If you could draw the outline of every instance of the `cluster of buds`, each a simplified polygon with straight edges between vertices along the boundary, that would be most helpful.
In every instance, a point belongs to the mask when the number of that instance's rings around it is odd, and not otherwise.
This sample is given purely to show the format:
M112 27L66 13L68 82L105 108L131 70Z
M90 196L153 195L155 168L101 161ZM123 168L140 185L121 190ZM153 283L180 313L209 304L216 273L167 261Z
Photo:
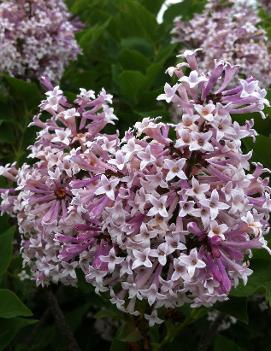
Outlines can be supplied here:
M59 88L54 88L48 83L47 97L40 105L41 113L34 118L33 124L41 129L34 145L30 147L31 166L26 164L17 170L13 164L1 168L1 174L16 184L14 188L1 189L2 211L16 216L22 236L21 250L24 262L37 284L46 285L52 282L76 285L76 268L84 273L86 281L95 286L96 293L103 293L121 310L136 316L143 313L151 326L162 321L163 308L174 308L188 302L193 307L212 305L216 302L226 300L232 287L246 281L251 273L248 260L254 248L268 248L264 236L268 231L268 220L271 207L269 179L263 176L268 170L258 163L249 163L252 153L242 154L241 139L248 137L256 138L252 119L241 125L232 119L231 115L261 112L268 102L265 98L266 91L259 88L258 82L252 78L241 80L236 86L227 88L236 78L237 67L223 61L217 62L214 69L206 75L199 71L195 52L188 51L184 54L186 61L168 69L168 73L178 81L172 86L166 83L165 92L157 98L173 104L178 108L180 122L176 124L164 123L159 119L146 118L127 131L121 140L117 134L106 134L101 130L109 123L113 124L116 118L110 105L112 97L103 91L97 96L91 91L82 90L72 106ZM43 123L42 115L45 111L50 117Z
M75 32L79 29L81 25L75 21L70 21L70 15L63 0L7 0L0 3L0 71L5 72L17 77L27 79L40 78L40 76L45 75L55 82L59 81L69 61L75 60L80 52L80 49L75 39Z
M246 2L240 4L237 2L229 1L224 4L217 0L209 0L206 5L203 13L197 14L189 21L183 21L181 17L177 17L174 22L174 27L172 31L173 42L180 43L189 49L203 48L202 60L199 67L205 70L210 70L213 66L214 59L220 58L233 64L240 66L240 74L247 78L251 76L259 80L264 87L268 87L271 82L271 65L270 46L266 31L258 27L261 20L257 13L257 9Z

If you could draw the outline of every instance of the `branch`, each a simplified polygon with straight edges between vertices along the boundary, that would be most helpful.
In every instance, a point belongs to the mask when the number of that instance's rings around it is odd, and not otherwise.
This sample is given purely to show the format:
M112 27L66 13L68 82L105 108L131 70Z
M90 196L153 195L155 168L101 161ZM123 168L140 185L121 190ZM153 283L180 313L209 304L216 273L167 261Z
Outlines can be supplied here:
M47 291L47 295L49 306L49 307L54 318L57 326L59 330L67 342L68 348L69 351L81 351L81 350L70 328L65 319L65 317L61 309L55 296L52 291L48 289Z

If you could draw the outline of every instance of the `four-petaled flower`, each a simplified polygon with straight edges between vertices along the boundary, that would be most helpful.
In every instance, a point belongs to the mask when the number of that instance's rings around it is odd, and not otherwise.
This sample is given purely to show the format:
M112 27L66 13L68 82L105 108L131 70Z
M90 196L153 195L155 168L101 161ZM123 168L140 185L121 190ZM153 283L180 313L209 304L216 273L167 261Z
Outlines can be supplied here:
M102 175L99 184L99 186L95 192L96 195L100 195L105 194L108 198L112 200L112 201L115 200L115 189L119 182L119 179L115 178L116 179L109 179L104 175Z
M168 103L170 103L174 97L179 86L179 84L175 84L175 85L171 87L168 83L166 83L164 88L165 94L162 94L157 97L157 100L164 100Z
M150 252L150 248L145 248L147 249L141 250L143 251L133 250L133 254L135 258L134 263L133 261L132 269L135 269L141 266L144 266L149 268L152 267L152 263L150 259L149 258Z
M212 221L210 224L210 231L208 233L208 237L212 238L213 237L218 237L223 240L225 240L225 236L224 234L228 229L227 225L225 224L218 224L218 222L216 221Z
M191 278L194 276L196 269L201 269L206 267L206 266L205 262L198 258L198 252L196 248L194 248L190 251L189 255L181 255L178 259L179 263L182 264L186 267L188 274Z
M149 200L152 205L152 206L149 211L148 210L147 216L154 216L158 214L162 217L168 217L168 214L166 206L167 200L167 196L165 195L158 198L152 195L149 195Z
M194 70L192 71L191 71L188 77L186 76L181 77L179 80L180 82L184 82L188 84L191 89L195 88L199 84L207 81L207 79L205 76L199 75L198 71Z
M167 158L164 162L165 166L165 169L168 169L168 173L166 179L166 181L169 181L175 178L176 177L180 179L187 179L187 177L184 172L183 169L184 166L186 162L186 159L182 158L180 159L175 161L168 159Z
M164 321L158 317L157 311L155 310L154 309L150 315L146 314L144 314L145 319L149 322L149 326L152 327L156 324L158 324L158 325L163 323Z
M214 112L216 107L215 106L213 103L208 103L210 104L203 105L205 106L196 104L194 107L197 112L198 112L201 117L210 122L212 122L214 119Z
M121 264L124 260L126 258L122 257L117 257L115 251L116 250L112 247L109 252L107 256L100 256L100 260L103 262L109 263L108 264L108 268L110 272L113 272L115 268L116 265Z
M229 205L225 203L220 201L218 191L215 189L214 189L211 194L211 195L209 199L205 198L202 199L201 202L202 205L209 208L210 210L210 215L212 220L213 220L218 216L219 210L225 210L229 208L230 207Z

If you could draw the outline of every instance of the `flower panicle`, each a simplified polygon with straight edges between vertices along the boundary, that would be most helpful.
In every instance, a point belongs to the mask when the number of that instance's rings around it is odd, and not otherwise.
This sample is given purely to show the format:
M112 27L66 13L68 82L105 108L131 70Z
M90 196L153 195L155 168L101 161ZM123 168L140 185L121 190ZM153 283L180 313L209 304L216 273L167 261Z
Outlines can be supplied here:
M252 6L249 1L243 1L241 5L239 1L229 1L224 4L217 0L208 0L202 13L193 15L195 16L189 21L183 21L181 17L177 17L174 21L173 28L171 33L173 42L182 44L182 46L192 49L202 48L200 65L199 68L203 71L212 69L214 60L218 57L240 67L240 74L247 78L252 76L259 80L267 88L271 82L271 68L270 44L265 30L259 27L261 19L258 13L257 6ZM261 6L267 6L268 1L261 0Z
M0 8L0 33L1 39L0 62L0 71L5 72L16 77L26 79L38 79L43 75L47 76L54 82L58 82L61 78L67 65L70 61L74 61L81 52L75 38L75 33L82 28L82 24L78 19L72 20L67 8L63 0L24 0L20 1L10 0L1 1Z
M174 106L179 118L178 123L165 123L159 118L145 118L137 123L120 139L118 133L108 135L104 130L107 124L113 124L117 118L111 105L113 97L102 90L99 94L81 89L74 102L70 103L59 87L52 87L48 81L44 83L49 90L40 105L40 112L31 122L40 128L35 143L30 148L31 165L25 164L16 171L15 164L0 168L1 174L15 184L13 188L1 189L1 211L16 216L22 237L21 248L24 265L39 286L59 282L69 285L77 285L75 269L81 269L87 282L93 285L97 293L104 293L117 308L133 315L140 315L140 301L146 300L148 307L143 314L150 325L163 323L163 307L172 309L188 302L192 307L211 306L217 302L227 300L230 290L241 282L245 284L252 273L248 258L252 256L252 249L268 249L265 237L269 230L269 215L271 210L270 189L267 176L270 171L261 165L250 161L252 153L244 154L242 150L242 139L257 136L251 119L240 125L231 115L261 112L267 103L265 90L260 88L256 79L237 80L237 67L218 60L210 72L202 73L195 51L183 52L186 62L166 70L177 82L173 86L167 83L164 92L157 99ZM44 114L51 116L44 121Z

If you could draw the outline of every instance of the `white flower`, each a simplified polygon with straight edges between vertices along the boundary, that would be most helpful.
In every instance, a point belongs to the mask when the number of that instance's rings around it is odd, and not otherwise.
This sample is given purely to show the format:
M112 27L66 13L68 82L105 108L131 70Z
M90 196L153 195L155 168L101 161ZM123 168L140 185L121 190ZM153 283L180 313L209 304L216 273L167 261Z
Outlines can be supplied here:
M107 272L105 271L99 270L91 266L89 266L89 269L87 274L86 275L86 280L87 282L91 282L95 281L98 284L103 284L103 279L107 274Z
M78 113L77 110L75 108L71 108L71 109L66 110L62 112L64 119L67 120L75 117L79 117L80 115L79 111Z
M206 105L205 106L196 104L194 106L195 110L198 112L201 117L210 122L212 122L214 120L214 116L213 112L215 111L215 105L212 103L210 103Z
M160 300L165 298L165 296L164 295L159 293L158 290L158 288L156 284L152 284L148 289L145 289L141 290L141 294L148 299L148 302L150 306L154 304L156 300Z
M152 327L156 324L162 324L164 321L158 317L156 309L155 311L154 309L150 315L146 314L144 314L145 319L148 320L150 328L151 327Z
M113 201L114 199L115 201L115 188L118 184L119 183L119 179L108 179L103 173L102 175L99 184L100 185L95 192L96 195L106 194L107 197Z
M186 201L181 201L179 202L180 208L179 213L179 217L184 217L189 214L191 213L191 212L194 208L195 203L194 201L190 201L184 200Z
M180 179L187 179L187 178L183 170L182 170L186 162L186 159L182 158L180 159L175 161L168 159L164 160L165 168L169 170L166 179L166 181L169 181L177 177Z
M247 212L246 216L242 216L241 219L247 226L247 230L249 230L249 232L254 234L255 236L259 236L262 232L262 225L259 221L255 220L255 219L252 213L251 212Z
M191 145L191 144L193 141L191 133L191 131L183 128L182 130L178 130L178 134L179 134L175 144L176 149L177 148L179 148Z
M181 241L181 236L183 234L177 231L176 231L174 232L166 233L165 240L167 244L168 250L170 254L176 251L177 250L185 250L186 248L185 243L184 245Z
M190 277L187 270L186 266L187 265L178 259L180 258L174 258L174 271L171 278L172 281L176 281L180 279L181 277L185 282L190 281Z
M208 80L205 76L199 75L198 71L194 70L192 71L191 71L188 77L186 76L181 77L179 80L180 82L184 82L188 84L191 89L195 88L198 85L203 82L205 82Z
M166 83L164 88L165 94L162 94L157 97L157 100L164 100L168 103L170 103L174 97L179 86L179 84L175 84L172 88L168 83Z
M180 57L187 58L191 56L194 56L197 52L202 51L202 48L198 48L194 50L191 50L187 49L181 54L177 55L177 57Z
M122 282L121 284L122 288L129 291L129 299L134 299L132 298L136 297L141 300L142 300L142 298L138 288L137 287L136 283Z
M115 270L115 266L123 262L125 258L123 257L117 257L115 251L116 250L112 247L109 252L107 256L100 256L100 260L103 262L108 262L108 268L110 272L113 272Z
M142 151L142 147L137 143L135 142L135 138L130 138L127 143L123 146L122 151L125 156L124 155L125 161L126 162L128 162L130 160L131 156L140 151Z
M167 255L171 254L170 253L170 249L167 243L162 243L156 248L158 249L152 249L150 252L150 256L152 257L156 257L161 265L164 266L166 265L167 261Z
M210 130L209 132L201 133L199 133L193 132L192 137L193 140L190 145L189 148L190 151L194 151L199 150L208 151L210 152L214 150L214 148L212 144L211 145L210 140L212 136L212 132Z
M240 82L242 87L242 91L240 95L241 98L244 98L252 96L258 96L259 86L259 82L255 80L249 82L246 80L240 79Z
M166 208L167 196L165 195L158 198L154 197L153 195L149 195L149 200L153 206L149 211L148 210L147 216L153 216L157 214L158 214L162 217L168 217L168 213Z
M122 151L118 150L115 155L115 158L109 160L108 163L113 165L117 167L120 171L124 169L125 165L125 159Z
M201 183L194 177L193 177L191 182L192 184L192 188L187 190L186 193L187 196L191 196L195 197L199 199L204 199L205 197L205 193L209 190L210 186L209 184Z
M52 141L54 143L62 143L66 145L69 145L70 143L71 130L69 129L62 130L60 129L56 129L55 132L56 136L52 138L51 142Z
M143 251L133 250L133 254L135 258L134 263L133 261L132 268L133 270L141 266L144 266L150 268L152 267L152 263L149 258L150 250L150 248L145 248L147 249L141 250Z
M198 252L196 248L193 248L188 255L181 254L178 259L180 263L182 263L186 268L190 277L192 278L194 276L196 268L201 269L206 267L206 266L205 262L204 262L198 258Z
M137 154L138 158L141 160L140 165L140 170L143 170L146 166L151 165L155 163L156 159L153 155L151 151L151 147L152 146L148 145L145 151L139 151Z
M210 199L202 199L201 202L202 205L209 208L210 210L211 219L213 220L218 216L219 210L225 210L229 208L230 207L228 204L219 201L219 195L216 189L214 189L211 194Z
M210 224L210 230L208 234L208 237L212 238L213 237L218 237L222 239L223 240L225 240L225 236L224 234L228 229L227 225L223 224L218 225L217 221L212 221Z
M78 97L83 98L87 100L91 99L95 99L95 92L92 90L87 90L83 88L79 88L80 94L79 93Z

